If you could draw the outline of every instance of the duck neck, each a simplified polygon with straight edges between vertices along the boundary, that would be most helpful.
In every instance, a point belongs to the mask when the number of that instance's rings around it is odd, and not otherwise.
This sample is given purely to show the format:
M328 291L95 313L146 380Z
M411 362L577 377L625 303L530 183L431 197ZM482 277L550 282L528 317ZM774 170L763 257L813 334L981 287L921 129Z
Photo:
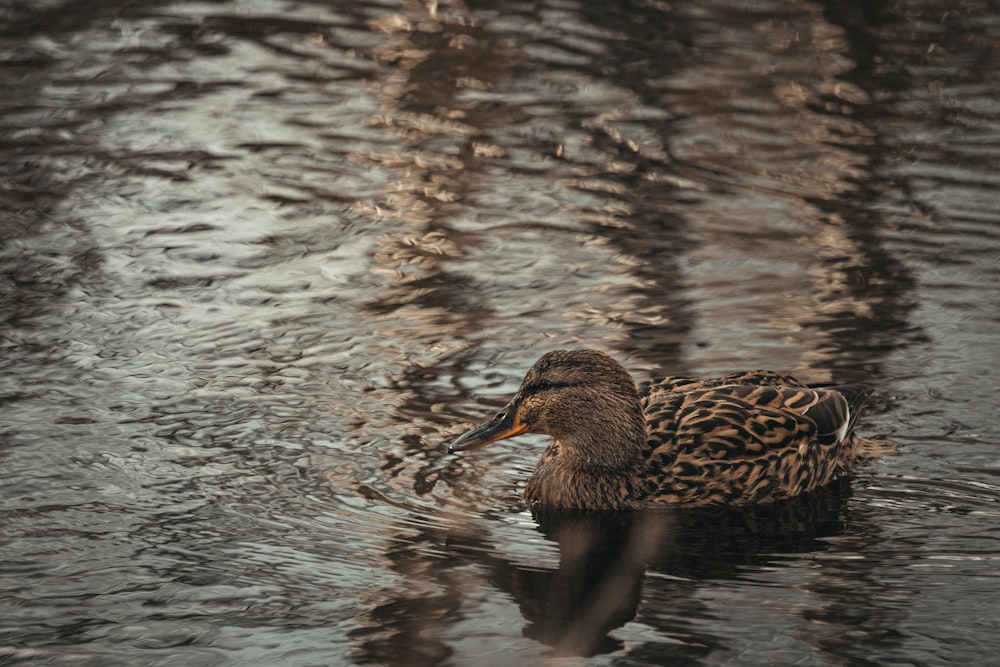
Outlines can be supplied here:
M626 405L618 405L615 410L596 410L589 414L585 428L576 428L572 434L558 435L564 465L580 472L594 475L627 474L635 472L639 466L648 435L644 416L637 401L628 401Z
M595 428L588 437L556 438L545 451L528 481L524 495L529 502L562 507L602 510L619 510L639 507L644 496L642 477L642 453L646 437L645 423L641 421L628 425L620 424L613 430Z

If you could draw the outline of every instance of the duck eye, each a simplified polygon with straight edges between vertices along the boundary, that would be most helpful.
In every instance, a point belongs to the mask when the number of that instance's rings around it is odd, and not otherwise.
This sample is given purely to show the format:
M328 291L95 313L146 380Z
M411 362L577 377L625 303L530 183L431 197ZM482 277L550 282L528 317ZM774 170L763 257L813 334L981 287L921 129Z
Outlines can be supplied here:
M551 389L553 385L552 381L546 380L542 380L537 384L538 388L544 390Z

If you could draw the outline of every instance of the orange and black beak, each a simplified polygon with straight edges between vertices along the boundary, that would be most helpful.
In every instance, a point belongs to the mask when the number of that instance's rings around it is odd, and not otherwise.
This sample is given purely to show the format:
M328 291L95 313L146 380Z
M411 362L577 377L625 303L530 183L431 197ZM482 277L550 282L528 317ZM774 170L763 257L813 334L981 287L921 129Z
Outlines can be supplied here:
M480 448L494 442L515 436L526 432L529 427L518 419L516 404L509 405L490 420L465 433L449 444L448 452L466 451Z

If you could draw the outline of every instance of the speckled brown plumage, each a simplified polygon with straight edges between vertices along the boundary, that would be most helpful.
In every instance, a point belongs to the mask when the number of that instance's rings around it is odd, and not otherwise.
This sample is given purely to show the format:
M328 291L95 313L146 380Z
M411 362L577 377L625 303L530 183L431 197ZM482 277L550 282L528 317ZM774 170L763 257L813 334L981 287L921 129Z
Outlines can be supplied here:
M670 377L636 386L628 372L608 356L595 350L554 351L543 356L527 373L517 394L497 416L458 438L449 446L451 451L469 450L528 431L553 436L526 485L525 496L530 502L565 507L597 509L636 508L653 502L687 505L766 503L795 496L822 486L842 475L860 456L859 437L852 431L860 407L870 392L859 386L812 388L787 375L765 371L754 371L713 378Z

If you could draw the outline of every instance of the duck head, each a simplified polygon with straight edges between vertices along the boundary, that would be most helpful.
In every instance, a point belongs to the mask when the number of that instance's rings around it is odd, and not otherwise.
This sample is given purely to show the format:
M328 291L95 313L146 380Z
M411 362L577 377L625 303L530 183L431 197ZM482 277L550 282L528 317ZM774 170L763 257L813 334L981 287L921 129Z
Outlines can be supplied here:
M561 350L547 353L537 361L527 373L518 391L505 407L492 418L462 435L449 445L449 452L473 450L523 433L540 433L552 436L557 440L564 455L589 467L618 468L627 466L634 460L646 439L646 428L635 383L624 368L604 353L593 350Z

